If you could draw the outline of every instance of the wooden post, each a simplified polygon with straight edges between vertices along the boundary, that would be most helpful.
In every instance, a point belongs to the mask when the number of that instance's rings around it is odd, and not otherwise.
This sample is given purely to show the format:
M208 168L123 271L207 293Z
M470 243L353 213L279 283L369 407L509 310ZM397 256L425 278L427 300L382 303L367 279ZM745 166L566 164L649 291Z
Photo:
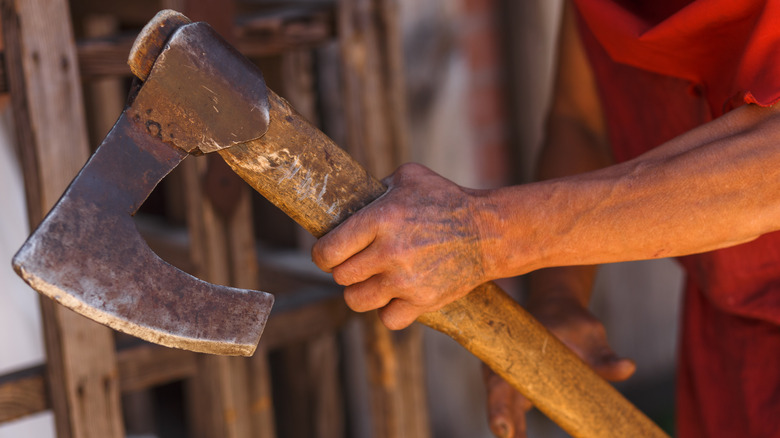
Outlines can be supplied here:
M306 374L308 381L313 422L313 436L319 438L338 438L344 436L342 392L339 383L339 352L336 331L322 333L305 344L305 363L298 365ZM312 55L310 51L299 50L283 53L281 61L282 90L285 96L301 114L314 124L317 124ZM298 235L299 245L303 251L309 252L314 240L312 236L301 229Z
M206 175L210 161L206 158L195 158L184 164L186 193L188 208L188 226L191 238L191 255L199 277L215 283L253 288L256 284L256 263L251 245L253 241L249 219L249 197L247 191L243 189L231 221L219 216L210 202L203 194ZM247 381L247 363L245 358L199 355L198 362L200 371L192 383L190 398L192 404L193 436L253 437L249 408L250 402Z
M250 190L216 155L203 158L188 159L183 165L186 193L188 226L191 239L191 255L199 277L213 283L253 289L258 287L257 268L252 223ZM249 360L243 358L200 355L198 359L200 371L192 383L190 400L193 435L206 437L217 436L233 438L265 436L253 430L253 416L254 396L249 384L249 371L258 368L264 370L265 365L262 358L255 359L251 367ZM218 3L201 0L186 0L174 5L194 21L206 21L228 41L233 40L233 24L235 5L232 0ZM267 378L267 373L254 377L254 389L270 386L257 380ZM261 389L261 400L270 396L270 391ZM266 407L257 414L265 418L269 417ZM273 428L264 427L264 433L273 433Z
M249 382L250 402L250 413L252 424L252 428L257 438L272 438L276 437L276 429L272 399L272 393L270 367L267 351L261 347L250 360Z
M2 0L3 31L6 47L6 65L27 192L28 214L31 227L35 227L58 198L87 159L89 152L80 82L68 6L66 0ZM58 437L119 437L124 435L119 398L118 376L112 331L72 312L45 298L41 300L46 345L49 392L55 416Z
M382 177L388 175L399 165L408 160L409 150L406 117L405 87L397 4L395 0L340 0L339 5L338 22L346 116L346 148L355 159L364 164L371 174ZM394 336L381 324L375 312L365 316L364 329L369 378L372 390L372 403L375 438L430 437L424 379L421 327L411 326L405 334Z
M116 77L100 77L84 83L86 102L86 109L90 122L88 126L89 137L92 145L97 146L111 129L123 110L127 97L122 78ZM119 23L116 17L108 14L92 14L84 17L81 23L83 30L83 36L88 38L107 37L115 34L119 28Z

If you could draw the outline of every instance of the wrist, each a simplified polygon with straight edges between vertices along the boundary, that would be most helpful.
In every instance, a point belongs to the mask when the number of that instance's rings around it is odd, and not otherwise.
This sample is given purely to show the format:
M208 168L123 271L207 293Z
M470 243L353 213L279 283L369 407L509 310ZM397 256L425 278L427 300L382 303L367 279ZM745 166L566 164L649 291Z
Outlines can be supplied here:
M534 198L538 197L535 191L525 186L516 186L489 190L470 190L472 215L475 221L475 228L483 271L487 280L517 276L544 267L546 258L542 226L543 221L539 214L542 208L529 206L541 206L542 202L535 202Z

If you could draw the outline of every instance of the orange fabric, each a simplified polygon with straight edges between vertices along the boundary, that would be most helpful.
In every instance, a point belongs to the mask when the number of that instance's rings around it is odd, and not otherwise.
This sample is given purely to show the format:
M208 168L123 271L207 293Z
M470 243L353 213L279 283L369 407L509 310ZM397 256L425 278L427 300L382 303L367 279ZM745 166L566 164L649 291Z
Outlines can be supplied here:
M780 100L780 0L574 0L579 13L580 33L597 81L614 156L618 162L631 159L746 102L767 106ZM681 328L677 386L678 438L724 437L780 437L780 232L774 232L741 246L680 258L688 277Z
M707 99L716 117L742 102L770 105L780 100L780 89L775 86L780 76L780 63L771 61L780 59L780 2L769 0L753 0L643 1L575 0L585 22L613 60L658 74L685 79L703 85Z

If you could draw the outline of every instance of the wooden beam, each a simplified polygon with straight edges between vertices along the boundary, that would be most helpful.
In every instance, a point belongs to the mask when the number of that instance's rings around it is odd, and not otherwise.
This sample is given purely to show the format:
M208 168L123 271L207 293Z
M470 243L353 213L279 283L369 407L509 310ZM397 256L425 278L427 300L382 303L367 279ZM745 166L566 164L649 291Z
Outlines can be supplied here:
M398 166L408 160L409 154L406 115L405 84L397 6L395 0L340 0L337 18L342 62L342 84L345 96L346 130L346 147L350 154L365 165L371 174L378 177L389 175ZM412 437L425 438L430 436L425 392L421 337L417 326L410 327L404 335L394 335L384 328L375 311L364 316L363 332L366 338L366 350L373 416L373 433L376 438Z
M86 81L82 72L83 84L90 141L90 145L99 145L112 128L125 107L127 92L124 82L120 77L97 77ZM120 24L114 16L106 15L91 14L82 18L79 23L84 35L88 37L100 38L115 34ZM125 68L129 68L125 62Z
M336 35L332 10L320 7L312 8L288 8L248 15L240 18L237 28L235 46L245 55L251 57L259 57L283 54L290 51L308 49L319 46L334 39Z
M0 423L15 420L50 408L46 395L44 375L45 370L43 365L0 376Z
M273 315L268 322L260 342L264 349L271 350L284 346L310 339L321 333L330 332L342 327L351 313L343 302L342 297L338 296L302 306L294 311L284 311Z
M28 216L31 227L35 226L59 197L86 160L89 152L75 46L67 2L63 0L1 0L3 32L6 45L6 65L23 167L28 205ZM112 331L80 316L44 297L41 303L46 345L49 392L54 411L57 434L60 438L79 437L120 437L124 435L120 406L118 381Z
M126 25L134 25L142 26L152 18L160 9L164 8L159 0L108 1L102 0L72 0L70 3L72 16L83 16L91 14L110 14L116 17L121 22Z
M257 353L250 360L250 375L249 382L252 401L249 405L255 430L261 430L257 437L272 437L273 417L268 366L266 356L268 351L282 346L319 338L321 334L338 330L351 315L335 290L319 292L315 291L294 299L283 299L270 319ZM120 349L116 355L120 391L124 392L139 391L196 376L198 372L197 353L169 348L138 341L138 344ZM0 424L53 408L48 396L46 380L46 366L40 365L0 376Z
M120 382L120 387L123 392L139 391L194 376L197 372L196 353L149 344L144 344L139 346L121 350L117 354Z
M5 57L5 52L0 53L0 93L6 93L8 90L8 84L6 76Z
M82 80L89 80L106 76L123 77L130 77L131 73L127 61L128 55L135 39L135 35L123 35L106 38L99 38L87 39L79 41L77 48L79 67L81 74Z
M249 188L227 166L218 156L209 156L200 160L190 160L184 164L187 207L187 219L191 240L191 256L201 278L214 283L252 289L257 288L258 282ZM237 438L257 436L252 429L252 412L250 408L249 361L245 358L198 355L198 375L191 382L190 404L193 436ZM230 43L234 42L234 29L235 1L210 2L205 0L180 0L181 11L194 21L205 20Z
M244 55L251 58L279 55L288 51L314 48L322 45L336 37L336 32L334 28L332 11L320 7L298 10L296 14L278 12L252 15L242 19L235 32L234 46ZM81 39L77 41L77 60L81 77L83 81L104 77L130 77L131 73L127 64L127 58L136 36L125 33L106 37ZM9 89L7 78L5 56L0 58L0 93L6 93Z

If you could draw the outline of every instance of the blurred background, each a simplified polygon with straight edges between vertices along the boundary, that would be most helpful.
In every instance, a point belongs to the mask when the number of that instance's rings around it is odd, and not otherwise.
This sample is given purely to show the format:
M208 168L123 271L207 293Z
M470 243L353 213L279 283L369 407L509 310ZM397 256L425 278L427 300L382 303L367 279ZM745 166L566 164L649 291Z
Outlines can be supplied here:
M4 59L0 153L1 194L0 259L9 260L54 199L45 190L60 193L121 112L131 79L124 61L137 31L161 8L172 8L209 23L262 69L269 85L381 178L405 161L419 162L459 184L479 189L528 182L542 137L553 73L561 0L230 0L142 0L133 2L92 0L2 1ZM382 329L374 315L355 315L344 307L338 287L311 265L308 252L314 239L211 160L190 158L161 184L137 216L137 224L152 248L172 264L210 281L266 290L277 295L277 306L254 359L215 358L153 346L83 321L39 298L4 263L0 271L0 437L94 436L173 437L489 437L479 361L447 337L419 325L395 334ZM615 351L637 361L637 374L618 389L669 432L673 426L673 386L681 272L671 260L606 265L600 271L591 307L605 324ZM566 436L535 410L530 416L529 437ZM76 169L40 158L49 148L75 152ZM523 279L509 279L501 285L522 301Z

